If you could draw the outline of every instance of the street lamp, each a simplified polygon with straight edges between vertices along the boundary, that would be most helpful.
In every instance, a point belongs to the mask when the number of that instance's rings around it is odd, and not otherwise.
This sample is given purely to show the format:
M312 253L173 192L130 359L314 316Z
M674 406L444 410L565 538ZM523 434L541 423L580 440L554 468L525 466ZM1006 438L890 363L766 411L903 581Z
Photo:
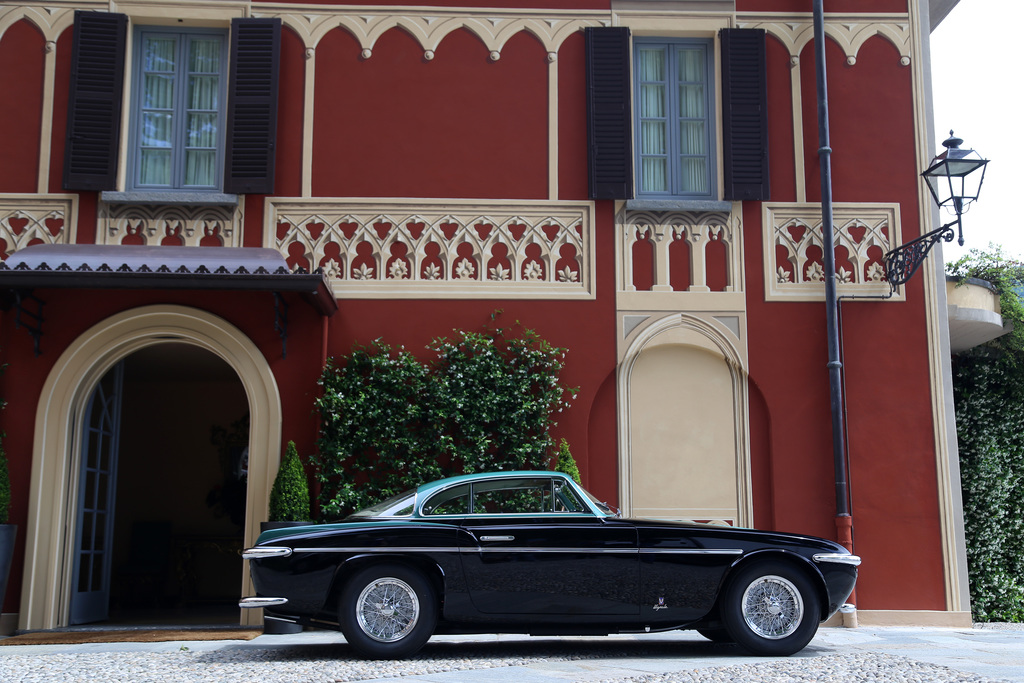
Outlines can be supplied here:
M960 150L963 140L954 136L951 129L949 138L942 143L946 150L934 158L922 175L938 207L954 211L956 219L889 252L884 257L886 277L892 290L910 280L929 252L940 239L950 243L954 237L952 226L956 225L959 245L963 245L961 216L978 197L988 161L972 149Z

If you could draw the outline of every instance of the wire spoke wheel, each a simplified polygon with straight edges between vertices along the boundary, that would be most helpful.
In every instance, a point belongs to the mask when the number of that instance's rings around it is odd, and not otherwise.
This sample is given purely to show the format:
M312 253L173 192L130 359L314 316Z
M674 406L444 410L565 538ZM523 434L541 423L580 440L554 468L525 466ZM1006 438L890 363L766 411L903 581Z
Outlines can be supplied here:
M773 640L782 639L794 633L800 625L804 616L804 606L801 593L793 583L784 577L776 575L766 575L751 583L744 592L741 601L742 616L748 627L760 637Z
M420 611L420 604L418 596L411 586L398 578L390 577L383 577L367 585L358 596L356 603L356 611L359 627L367 636L376 641L384 643L391 643L401 640L413 631L419 619Z

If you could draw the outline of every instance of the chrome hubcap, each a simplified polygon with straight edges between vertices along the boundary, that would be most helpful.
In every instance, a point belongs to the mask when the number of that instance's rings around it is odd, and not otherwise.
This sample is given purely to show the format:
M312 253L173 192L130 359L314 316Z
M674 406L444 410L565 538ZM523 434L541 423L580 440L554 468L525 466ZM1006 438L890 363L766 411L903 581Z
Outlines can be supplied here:
M372 582L363 589L356 602L356 615L360 628L368 637L380 642L396 642L407 636L417 624L420 612L419 600L414 590L402 580L391 577L385 577Z
M781 576L771 575L761 577L749 585L743 595L741 605L743 617L748 627L756 634L767 639L780 639L791 635L801 624L804 613L803 601L799 591L792 582Z

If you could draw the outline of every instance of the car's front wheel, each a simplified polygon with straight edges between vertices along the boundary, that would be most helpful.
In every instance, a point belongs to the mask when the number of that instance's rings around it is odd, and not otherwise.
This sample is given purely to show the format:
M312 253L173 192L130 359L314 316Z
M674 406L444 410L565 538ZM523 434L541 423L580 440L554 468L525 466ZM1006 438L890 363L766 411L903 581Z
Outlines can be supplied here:
M783 562L763 561L744 567L730 582L723 597L722 618L728 632L737 644L755 654L778 656L790 655L803 649L816 634L821 614L818 594L810 580L797 569Z
M341 598L339 621L342 632L350 645L362 656L377 659L401 659L415 654L431 636L437 620L437 599L429 580L416 570L399 565L379 565L367 568L354 575L347 583Z

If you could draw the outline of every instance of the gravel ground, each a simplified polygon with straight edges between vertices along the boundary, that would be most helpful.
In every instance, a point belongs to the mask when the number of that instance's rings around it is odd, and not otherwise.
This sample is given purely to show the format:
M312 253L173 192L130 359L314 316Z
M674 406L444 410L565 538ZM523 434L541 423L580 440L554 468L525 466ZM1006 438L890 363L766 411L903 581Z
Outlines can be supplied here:
M832 681L847 683L987 683L994 680L890 654L867 653L806 655L768 661L744 662L744 657L726 652L717 662L734 660L736 664L710 666L668 673L629 675L630 660L655 661L675 657L677 662L681 653L665 645L619 648L592 643L560 644L507 643L500 646L446 643L429 646L416 658L399 662L354 660L346 647L328 648L308 646L259 648L250 646L230 646L210 651L130 652L94 652L47 654L0 654L0 681L23 683L85 682L150 683L207 682L328 683L375 680L455 672L518 667L516 679L524 682L533 678L552 680L553 675L564 681L580 680L625 683L826 683ZM603 678L590 667L590 676L573 674L572 662L616 659L615 678ZM554 675L550 667L531 669L531 665L565 662L566 666Z

